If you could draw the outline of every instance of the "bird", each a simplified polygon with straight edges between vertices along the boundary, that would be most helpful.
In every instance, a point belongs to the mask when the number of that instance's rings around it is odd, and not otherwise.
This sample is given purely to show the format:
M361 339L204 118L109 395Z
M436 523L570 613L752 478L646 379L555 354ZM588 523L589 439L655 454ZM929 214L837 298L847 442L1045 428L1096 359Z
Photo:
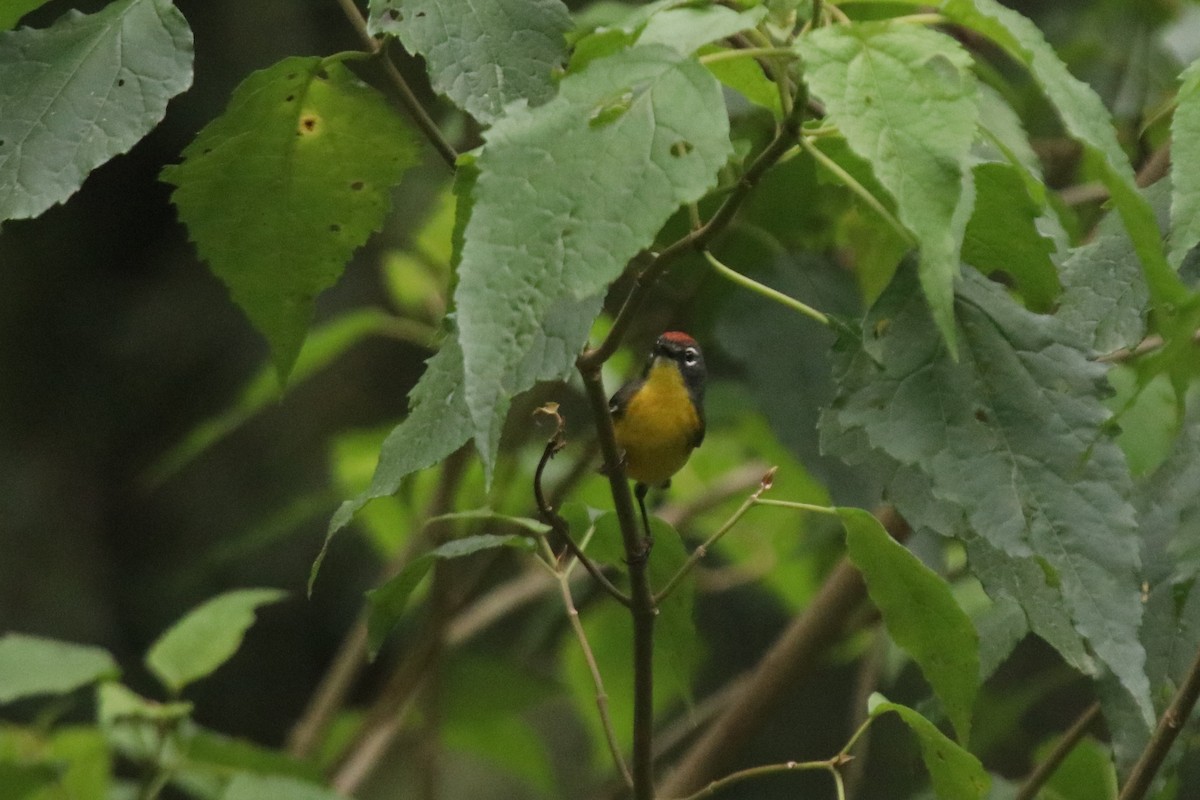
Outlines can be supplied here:
M667 331L658 337L647 358L642 372L615 392L609 403L617 445L622 452L626 475L635 481L635 490L646 534L646 551L653 541L644 499L650 487L667 486L672 476L684 466L693 451L704 440L706 425L703 405L706 371L702 350L694 338L680 331Z

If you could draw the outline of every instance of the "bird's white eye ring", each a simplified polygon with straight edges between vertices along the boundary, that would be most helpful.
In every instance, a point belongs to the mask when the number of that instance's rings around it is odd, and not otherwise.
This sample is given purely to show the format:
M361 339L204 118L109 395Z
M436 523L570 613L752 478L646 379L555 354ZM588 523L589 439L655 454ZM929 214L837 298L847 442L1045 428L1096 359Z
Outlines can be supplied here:
M687 348L684 352L684 360L685 364L691 366L696 364L698 360L698 351L694 348Z

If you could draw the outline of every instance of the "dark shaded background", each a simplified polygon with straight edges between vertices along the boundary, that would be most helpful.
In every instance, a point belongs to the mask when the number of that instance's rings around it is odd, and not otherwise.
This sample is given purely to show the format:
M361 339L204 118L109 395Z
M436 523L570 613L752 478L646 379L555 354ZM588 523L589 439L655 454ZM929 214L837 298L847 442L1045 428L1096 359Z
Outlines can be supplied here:
M196 36L196 84L171 103L164 123L131 151L97 170L71 200L35 220L7 222L0 233L0 631L13 630L102 645L118 655L134 688L154 694L138 663L146 646L188 607L235 586L280 586L294 591L293 600L267 609L235 661L189 691L200 722L225 732L279 744L356 612L376 570L366 548L345 536L328 564L314 601L303 600L303 583L324 531L324 515L297 528L287 540L238 560L207 566L206 556L302 494L328 490L327 444L335 432L397 419L426 354L394 341L369 340L159 487L147 490L138 480L143 470L198 422L227 407L266 358L266 345L197 257L156 175L226 103L232 90L250 72L290 55L329 54L358 44L333 0L178 0ZM1020 3L1126 121L1135 122L1162 72L1142 63L1138 48L1171 13L1168 3L1081 0L1073 3ZM762 409L777 422L811 378L786 348L787 338L739 337L735 321L757 315L734 307L720 324L713 286L684 284L664 298L691 298L723 345L714 349L716 369L782 384L762 387ZM383 247L403 242L449 174L427 147L425 164L404 178L388 228L356 255L340 283L319 301L318 319L385 300L375 264ZM817 679L822 707L790 705L760 737L761 760L796 757L795 736L817 739L812 757L826 756L824 741L842 742L839 730L797 730L796 714L812 719L835 717L847 706L850 667L834 665ZM740 630L739 647L712 650L729 671L766 645L783 618L762 610L762 598L751 593L702 608L709 626ZM813 441L791 422L779 425L782 440L814 466ZM104 4L52 2L23 22L44 27L71 6L91 11ZM871 767L903 782L922 779L884 758ZM795 291L837 294L817 277ZM425 93L419 62L404 63L406 74ZM1061 722L1060 709L1046 709L1049 726ZM771 783L756 784L756 797L770 797ZM1068 694L1061 703L1068 711L1079 703ZM836 483L850 480L835 469L828 474ZM1031 664L1047 656L1034 646ZM449 111L423 95L444 118Z

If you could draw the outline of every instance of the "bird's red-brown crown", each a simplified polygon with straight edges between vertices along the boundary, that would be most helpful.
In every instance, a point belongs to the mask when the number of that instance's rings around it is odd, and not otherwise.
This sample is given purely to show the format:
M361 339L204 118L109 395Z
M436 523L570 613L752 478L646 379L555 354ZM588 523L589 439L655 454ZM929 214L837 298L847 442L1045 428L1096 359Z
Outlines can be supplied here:
M659 336L660 340L674 344L678 346L697 346L697 342L688 334L678 331L668 331Z

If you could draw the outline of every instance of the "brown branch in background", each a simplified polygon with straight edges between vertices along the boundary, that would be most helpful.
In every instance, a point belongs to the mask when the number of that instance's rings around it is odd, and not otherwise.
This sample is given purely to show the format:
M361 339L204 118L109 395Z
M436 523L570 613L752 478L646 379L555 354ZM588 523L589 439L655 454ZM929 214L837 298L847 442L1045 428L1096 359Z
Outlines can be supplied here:
M759 662L744 686L710 727L686 752L663 785L661 794L668 797L682 797L698 791L727 771L753 732L757 730L785 692L796 684L814 665L819 654L838 637L851 613L865 600L866 592L860 573L845 557L833 570L806 609L789 625ZM910 533L907 524L893 509L884 506L875 515L895 539L902 541Z
M658 510L657 515L677 529L684 527L698 516L752 489L759 484L769 465L764 462L753 460L730 471L711 484L706 486L704 492L685 504L668 504Z
M1046 758L1034 768L1015 796L1013 800L1034 800L1040 790L1083 737L1087 731L1099 717L1101 708L1097 701L1091 705L1081 714L1058 742Z
M865 775L871 732L871 728L865 725L869 717L868 706L870 696L878 689L880 678L886 661L889 639L878 627L873 633L873 640L864 655L858 669L852 700L850 730L862 730L849 753L852 757L842 772L846 800L851 800L855 797Z
M382 42L371 35L368 29L366 20L353 0L336 0L368 52L377 55L380 59L386 75L399 95L401 103L409 115L451 170L455 170L458 154L452 145L447 141L434 121L428 114L403 76L382 47Z
M365 665L367 654L367 613L364 609L343 639L329 667L301 715L288 733L286 750L294 758L304 758L312 754L345 702L346 697ZM438 481L423 518L428 519L445 514L450 510L459 485L465 472L469 451L464 447L449 456L442 466ZM381 584L395 576L422 549L428 546L428 531L422 531L423 535L414 537L405 548L382 569L377 582Z
M1140 800L1148 790L1172 745L1190 716L1200 694L1200 651L1198 651L1183 682L1159 722L1146 747L1131 771L1126 783L1119 795L1118 800Z

